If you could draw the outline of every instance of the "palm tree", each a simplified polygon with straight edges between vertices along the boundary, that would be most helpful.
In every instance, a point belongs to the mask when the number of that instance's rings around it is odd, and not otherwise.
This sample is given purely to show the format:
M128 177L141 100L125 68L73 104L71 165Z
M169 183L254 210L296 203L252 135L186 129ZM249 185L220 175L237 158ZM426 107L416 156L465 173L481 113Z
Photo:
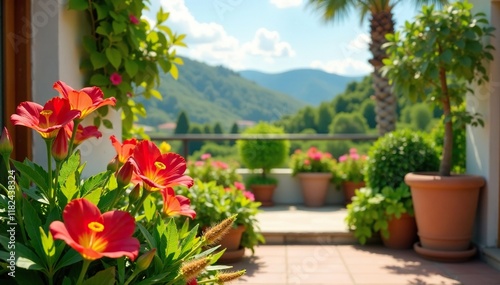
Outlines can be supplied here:
M370 30L371 42L369 47L373 57L369 62L375 68L372 74L376 103L376 117L377 127L380 135L395 130L395 126L397 117L396 112L397 101L391 90L388 80L381 75L380 69L383 65L382 61L387 56L381 46L386 42L385 35L394 32L394 23L392 11L395 5L403 0L309 0L309 5L322 14L322 18L326 21L335 20L341 20L347 16L351 9L359 12L362 23L367 15L370 14ZM416 6L427 4L436 4L441 5L447 3L447 0L412 0Z

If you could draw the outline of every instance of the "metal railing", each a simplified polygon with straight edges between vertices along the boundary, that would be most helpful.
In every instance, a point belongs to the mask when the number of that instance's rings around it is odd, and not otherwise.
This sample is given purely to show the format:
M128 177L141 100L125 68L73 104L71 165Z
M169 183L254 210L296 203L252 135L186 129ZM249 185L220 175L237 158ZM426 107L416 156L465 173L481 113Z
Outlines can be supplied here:
M308 141L313 140L343 140L366 141L373 141L378 139L380 135L352 134L174 134L176 135L155 136L151 136L151 141L182 141L183 149L183 155L187 160L189 152L189 141L223 141L227 140L231 141L240 140L281 140L285 139L290 140L304 140Z

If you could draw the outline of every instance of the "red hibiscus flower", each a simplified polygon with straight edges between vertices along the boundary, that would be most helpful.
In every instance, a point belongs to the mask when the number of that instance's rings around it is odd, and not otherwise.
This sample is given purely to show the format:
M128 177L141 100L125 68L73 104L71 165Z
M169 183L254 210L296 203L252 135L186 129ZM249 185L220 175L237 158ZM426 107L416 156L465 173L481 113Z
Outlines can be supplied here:
M135 230L135 220L128 212L120 211L111 211L101 214L100 210L93 204L84 198L80 198L72 201L66 205L63 214L64 223L60 221L55 221L51 223L50 230L54 238L62 240L75 250L79 252L85 260L93 260L98 259L104 256L112 258L117 258L126 256L133 260L137 257L140 245L138 239L131 237Z
M23 102L16 108L16 114L11 115L11 120L12 124L25 126L36 131L45 139L54 138L57 134L59 129L60 129L74 119L78 118L80 115L80 111L76 110L71 110L68 100L59 97L55 97L46 102L44 106L38 104L33 102Z
M123 141L123 144L118 141L116 137L113 134L110 138L111 142L117 153L117 160L118 160L120 164L124 164L127 160L132 154L137 144L137 139L134 138Z
M98 138L102 137L102 133L100 132L96 126L91 126L83 127L83 126L79 124L77 130L77 131L74 142L73 142L75 147L79 145L85 141L86 140L92 137ZM72 121L65 126L65 130L68 136L71 137L73 131L74 125Z
M116 103L116 98L111 98L103 99L104 95L101 89L95 86L93 87L87 87L80 90L76 90L61 81L57 81L52 87L59 92L63 97L69 100L71 108L72 109L81 111L81 115L80 118L82 119L97 109L103 106L108 105L114 106Z
M151 191L157 191L161 189L178 185L184 185L190 188L193 184L193 180L191 177L184 175L186 168L186 162L183 157L175 153L168 153L162 154L157 146L153 142L144 140L138 143L131 157L135 167L135 172L140 181L135 182L142 182L146 190Z
M181 195L176 195L173 189L169 187L165 188L167 189L162 189L161 192L163 199L164 203L163 208L163 212L168 216L172 216L183 215L189 217L193 219L197 216L194 210L190 208L190 201L188 198Z

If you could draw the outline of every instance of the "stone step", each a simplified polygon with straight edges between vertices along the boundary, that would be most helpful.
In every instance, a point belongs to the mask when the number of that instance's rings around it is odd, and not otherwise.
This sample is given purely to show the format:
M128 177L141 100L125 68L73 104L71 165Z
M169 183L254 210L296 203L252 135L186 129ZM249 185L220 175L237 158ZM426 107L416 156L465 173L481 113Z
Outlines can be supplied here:
M261 207L262 212L257 215L261 232L266 239L266 244L356 244L357 240L354 237L353 233L349 231L344 221L347 211L344 207L336 205L330 205L316 208L299 205L276 205L271 207Z

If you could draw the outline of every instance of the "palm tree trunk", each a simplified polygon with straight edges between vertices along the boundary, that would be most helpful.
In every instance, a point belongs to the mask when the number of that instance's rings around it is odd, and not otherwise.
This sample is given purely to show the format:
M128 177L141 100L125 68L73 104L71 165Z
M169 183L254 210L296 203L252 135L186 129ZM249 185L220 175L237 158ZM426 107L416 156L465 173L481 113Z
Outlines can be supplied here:
M396 112L397 102L396 98L392 93L390 85L387 79L380 74L380 69L383 65L382 61L386 56L386 52L382 49L382 45L386 42L385 35L389 33L394 33L394 25L393 16L391 11L379 12L371 14L370 25L371 42L370 49L373 57L369 62L374 67L373 78L374 95L376 102L376 117L377 127L380 135L383 135L388 132L395 130L396 126L397 113Z

